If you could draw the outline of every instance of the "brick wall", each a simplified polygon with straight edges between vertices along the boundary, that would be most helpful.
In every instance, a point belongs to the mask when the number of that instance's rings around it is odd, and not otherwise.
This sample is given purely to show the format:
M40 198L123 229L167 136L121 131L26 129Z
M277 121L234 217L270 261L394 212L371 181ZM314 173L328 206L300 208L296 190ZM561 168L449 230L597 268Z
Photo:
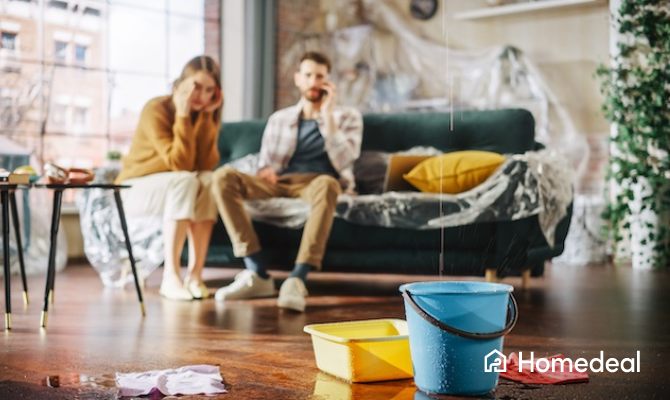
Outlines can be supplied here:
M281 58L291 47L300 35L312 33L316 32L316 22L320 16L320 1L314 0L277 0L276 29L276 39L275 96L274 105L276 110L296 103L299 99L299 95L293 83L291 74L283 74L281 68Z
M204 29L205 43L205 54L214 58L215 60L220 61L221 53L221 31L220 27L221 15L221 4L220 0L205 0L205 25Z

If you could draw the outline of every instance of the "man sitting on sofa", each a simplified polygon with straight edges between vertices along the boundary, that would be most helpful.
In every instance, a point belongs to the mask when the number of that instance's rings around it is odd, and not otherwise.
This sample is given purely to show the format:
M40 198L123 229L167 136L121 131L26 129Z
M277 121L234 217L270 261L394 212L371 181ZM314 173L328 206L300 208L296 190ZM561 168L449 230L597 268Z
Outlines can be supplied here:
M214 172L212 188L218 209L232 243L234 254L243 258L246 269L237 275L233 283L218 290L215 297L218 301L271 296L275 294L274 281L267 272L265 259L251 221L243 206L243 201L276 197L299 197L311 204L310 214L306 222L295 264L290 276L281 286L278 299L278 307L304 312L307 293L305 282L310 269L320 269L331 227L338 195L343 191L354 194L353 163L359 156L362 137L362 116L356 109L336 106L336 88L328 79L331 64L326 56L316 52L306 52L301 59L298 70L294 75L294 82L302 95L298 105L279 110L269 117L262 139L257 176L247 175L225 165Z

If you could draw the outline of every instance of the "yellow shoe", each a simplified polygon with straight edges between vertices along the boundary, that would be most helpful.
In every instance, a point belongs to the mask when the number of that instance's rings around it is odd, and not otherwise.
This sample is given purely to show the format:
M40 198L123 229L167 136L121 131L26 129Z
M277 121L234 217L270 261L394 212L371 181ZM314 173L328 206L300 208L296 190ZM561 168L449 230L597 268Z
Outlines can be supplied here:
M166 282L164 281L161 285L159 292L161 296L171 300L186 301L190 301L194 299L194 296L178 282Z
M194 299L205 299L210 297L210 293L208 287L202 281L190 280L187 279L184 284L184 286L190 293Z

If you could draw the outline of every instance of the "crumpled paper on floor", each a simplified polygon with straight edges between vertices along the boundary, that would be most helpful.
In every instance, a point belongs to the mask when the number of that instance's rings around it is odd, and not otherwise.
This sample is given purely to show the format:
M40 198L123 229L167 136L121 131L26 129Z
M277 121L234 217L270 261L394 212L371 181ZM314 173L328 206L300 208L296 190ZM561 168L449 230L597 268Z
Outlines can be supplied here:
M164 395L181 395L214 394L227 393L218 366L206 365L192 365L175 369L155 370L143 372L121 373L116 373L116 384L119 389L119 395L123 397L148 395L153 391L158 390Z

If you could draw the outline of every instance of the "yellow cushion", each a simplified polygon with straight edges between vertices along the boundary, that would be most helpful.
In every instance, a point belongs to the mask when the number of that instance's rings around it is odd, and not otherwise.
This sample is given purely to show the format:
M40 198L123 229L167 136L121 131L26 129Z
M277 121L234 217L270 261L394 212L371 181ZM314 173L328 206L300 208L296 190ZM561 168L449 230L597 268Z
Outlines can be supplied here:
M403 175L404 179L423 192L440 193L440 188L442 193L460 193L471 189L483 182L505 161L505 157L498 153L483 151L457 151L430 158L421 162L407 174Z

